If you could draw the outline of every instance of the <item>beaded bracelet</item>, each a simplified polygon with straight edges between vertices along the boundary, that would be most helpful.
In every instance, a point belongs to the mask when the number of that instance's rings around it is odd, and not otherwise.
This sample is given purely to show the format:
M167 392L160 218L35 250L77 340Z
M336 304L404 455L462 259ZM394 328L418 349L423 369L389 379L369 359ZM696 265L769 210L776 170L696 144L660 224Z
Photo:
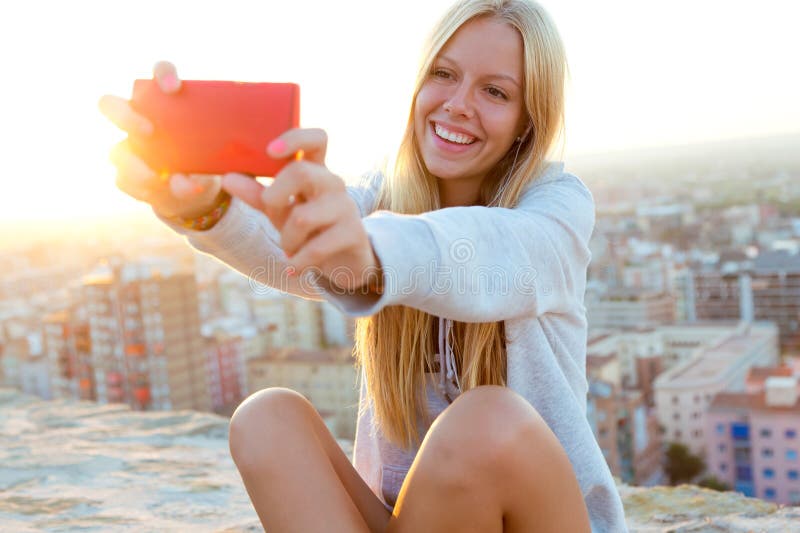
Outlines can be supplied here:
M187 219L180 217L176 217L175 221L184 228L199 231L204 231L209 229L215 225L223 216L226 212L231 202L231 197L227 192L222 191L219 197L220 199L212 210L206 214L195 218Z

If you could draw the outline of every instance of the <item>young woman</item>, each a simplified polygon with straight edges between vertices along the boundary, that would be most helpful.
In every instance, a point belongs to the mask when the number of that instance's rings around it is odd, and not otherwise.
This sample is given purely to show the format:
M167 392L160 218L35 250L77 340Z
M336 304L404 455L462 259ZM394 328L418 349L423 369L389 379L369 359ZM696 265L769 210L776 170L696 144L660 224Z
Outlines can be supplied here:
M230 450L258 515L267 531L626 531L621 500L586 417L586 321L583 297L595 211L591 195L579 179L546 160L562 125L566 63L562 43L550 18L539 6L526 0L464 0L454 5L436 27L418 77L406 131L392 172L371 174L359 187L348 187L325 167L326 135L320 130L292 130L266 148L273 157L288 157L302 149L304 160L289 163L268 188L244 176L173 176L163 182L122 144L114 154L121 189L152 204L155 213L198 248L215 256L256 280L300 297L331 300L350 316L359 317L354 352L361 371L361 396L353 465L344 455L309 401L287 389L269 389L253 394L237 408L230 425ZM100 107L124 130L148 131L152 126L119 98L104 96ZM160 63L154 74L167 93L181 89L172 65Z

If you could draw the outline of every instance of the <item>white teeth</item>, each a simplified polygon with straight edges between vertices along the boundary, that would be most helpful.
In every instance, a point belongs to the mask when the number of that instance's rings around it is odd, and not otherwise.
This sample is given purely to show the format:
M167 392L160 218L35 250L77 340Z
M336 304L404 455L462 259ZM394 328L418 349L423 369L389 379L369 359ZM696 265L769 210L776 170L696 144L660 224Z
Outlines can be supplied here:
M438 136L449 141L459 144L470 144L476 141L474 137L462 134L458 134L450 131L444 128L437 123L434 123L435 131Z

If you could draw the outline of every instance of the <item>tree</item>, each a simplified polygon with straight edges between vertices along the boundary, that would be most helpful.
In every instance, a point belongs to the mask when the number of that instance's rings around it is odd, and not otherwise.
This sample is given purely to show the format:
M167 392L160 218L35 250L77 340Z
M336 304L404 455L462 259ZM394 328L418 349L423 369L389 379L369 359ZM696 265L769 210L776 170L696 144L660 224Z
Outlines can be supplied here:
M722 492L731 490L730 486L712 475L710 475L705 477L697 483L699 486Z
M706 469L703 459L690 453L689 449L685 445L678 443L671 443L668 448L666 454L666 461L664 467L665 472L668 476L671 485L676 485L683 482L689 482Z

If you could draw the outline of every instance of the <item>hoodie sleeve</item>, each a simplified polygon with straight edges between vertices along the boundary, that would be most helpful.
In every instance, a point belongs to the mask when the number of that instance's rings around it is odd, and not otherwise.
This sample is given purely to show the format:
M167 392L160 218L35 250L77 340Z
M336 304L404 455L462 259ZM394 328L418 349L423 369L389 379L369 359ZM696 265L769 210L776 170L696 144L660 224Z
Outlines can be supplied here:
M595 221L594 203L590 192L577 177L563 172L560 164L553 167L524 191L518 206L512 209L478 206L446 208L417 215L405 215L379 210L362 219L382 268L384 289L381 296L343 294L330 285L325 278L309 279L326 298L350 316L370 316L388 305L406 305L437 316L465 322L483 322L505 320L524 315L538 315L582 310L587 268L591 256L588 245Z
M199 251L213 256L248 277L254 291L262 290L265 285L290 294L313 300L324 300L324 295L313 285L304 279L286 274L287 258L280 244L280 233L265 215L237 198L233 198L227 212L213 227L205 231L189 230L162 217L158 217L175 232L185 237L190 245ZM380 183L380 174L369 174L362 177L357 185L347 187L347 192L358 206L363 217L371 211Z

